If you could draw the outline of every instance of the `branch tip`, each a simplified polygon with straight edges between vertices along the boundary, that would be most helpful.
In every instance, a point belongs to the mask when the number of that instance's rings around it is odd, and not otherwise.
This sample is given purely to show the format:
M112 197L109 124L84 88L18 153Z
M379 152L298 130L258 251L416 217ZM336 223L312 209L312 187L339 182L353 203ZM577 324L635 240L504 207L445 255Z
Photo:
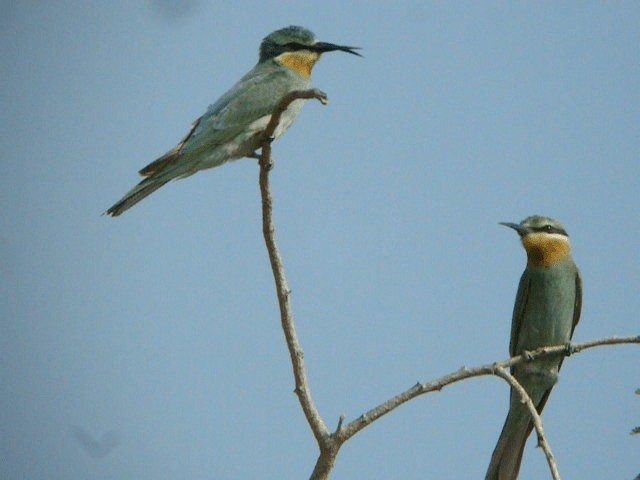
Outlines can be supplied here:
M345 414L341 414L335 431L334 434L336 436L340 435L344 430L344 422L346 417Z

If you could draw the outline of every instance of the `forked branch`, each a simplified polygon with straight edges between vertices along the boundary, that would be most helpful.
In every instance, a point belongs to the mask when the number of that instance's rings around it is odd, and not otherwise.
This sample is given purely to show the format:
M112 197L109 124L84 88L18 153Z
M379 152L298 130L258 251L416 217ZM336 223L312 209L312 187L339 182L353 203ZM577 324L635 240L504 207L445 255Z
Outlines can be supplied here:
M544 357L575 354L587 349L607 345L640 344L640 336L606 338L573 345L561 345L541 348L507 360L472 368L465 367L431 382L417 384L367 412L349 423L341 416L335 431L330 433L312 398L307 377L303 353L295 328L289 290L281 257L276 243L273 219L273 200L270 188L269 173L272 166L271 151L271 141L282 114L292 102L298 99L318 99L322 104L327 104L327 95L317 89L290 92L283 98L263 133L261 155L253 155L260 160L260 183L262 202L263 232L275 281L282 325L291 359L295 381L295 391L307 420L319 446L320 454L311 476L312 480L328 478L333 468L338 452L342 445L356 434L383 416L416 397L442 389L446 386L474 377L493 375L504 379L518 392L529 409L542 447L550 467L553 479L560 479L557 467L544 433L539 415L526 392L507 370L514 365Z
M520 397L522 401L528 410L538 437L538 443L545 455L549 466L553 480L561 480L556 461L551 451L551 448L546 438L540 416L534 404L526 391L509 371L502 367L496 367L495 374L505 380Z

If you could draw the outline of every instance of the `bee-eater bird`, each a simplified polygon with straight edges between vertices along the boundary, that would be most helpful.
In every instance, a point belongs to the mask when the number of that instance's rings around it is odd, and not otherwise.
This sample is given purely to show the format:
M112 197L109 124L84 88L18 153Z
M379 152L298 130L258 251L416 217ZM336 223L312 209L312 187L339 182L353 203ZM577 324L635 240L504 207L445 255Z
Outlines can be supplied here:
M539 216L530 216L519 224L500 223L517 231L527 254L527 265L520 280L513 312L509 352L512 357L545 346L560 345L570 342L581 313L582 295L582 284L579 271L572 258L568 234L560 223L552 219ZM517 393L512 390L508 415L493 454L486 476L486 480L513 480L517 478L525 445L533 427L529 412ZM512 368L512 373L529 395L538 412L542 412L557 378L564 357L549 357L521 363Z
M289 26L269 34L260 44L258 64L243 77L199 118L193 123L189 132L176 147L138 172L145 178L131 190L119 201L107 210L107 215L118 216L171 180L188 177L200 170L216 167L230 160L234 160L253 155L261 145L262 134L281 99L290 92L309 89L312 68L324 52L341 51L360 56L356 51L358 47L343 46L318 41L312 32L300 26ZM295 120L306 100L298 99L291 103L282 115L273 137L278 138Z

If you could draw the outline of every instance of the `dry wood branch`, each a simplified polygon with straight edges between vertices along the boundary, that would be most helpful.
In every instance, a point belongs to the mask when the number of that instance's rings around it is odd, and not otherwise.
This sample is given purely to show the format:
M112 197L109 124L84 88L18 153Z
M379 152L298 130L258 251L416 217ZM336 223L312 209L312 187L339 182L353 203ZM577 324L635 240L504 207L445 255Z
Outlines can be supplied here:
M271 154L271 141L282 114L294 100L315 98L325 105L327 101L327 95L316 89L291 92L285 96L272 116L264 132L260 160L260 175L259 179L262 201L263 232L275 281L279 306L281 315L281 322L290 354L295 381L295 390L303 411L312 431L322 450L324 440L329 436L329 432L317 409L310 392L304 361L303 351L296 333L290 297L291 292L288 286L282 260L275 238L275 229L273 221L273 200L270 188L269 173L272 165Z
M417 384L367 412L343 427L341 438L345 441L381 417L397 408L401 405L421 395L440 390L446 386L474 377L490 375L495 375L496 368L509 368L522 362L529 361L548 356L575 354L591 348L602 346L628 344L640 344L640 336L631 336L629 337L610 337L577 344L543 347L519 356L499 362L472 368L463 367L459 370L431 382Z
M538 437L538 443L545 454L553 480L561 480L555 459L551 451L551 448L546 438L541 419L534 404L526 391L515 378L510 374L508 370L502 367L496 367L495 374L505 380L519 395L529 412Z
M426 383L418 383L409 389L370 410L346 425L342 415L335 432L330 433L320 415L311 395L304 363L304 355L296 333L290 299L290 294L281 257L276 243L273 219L273 199L270 188L269 173L272 166L271 151L271 141L282 114L292 102L298 99L318 99L322 104L327 104L327 95L317 89L290 92L283 98L263 133L261 155L253 154L260 162L260 185L262 201L263 233L274 277L281 316L281 323L290 354L296 386L295 391L307 420L319 446L320 454L311 476L312 480L327 479L332 470L340 447L353 436L383 416L409 401L421 395L440 390L446 386L474 377L492 375L503 378L521 393L525 403L532 405L531 401L524 390L506 370L519 363L549 356L560 355L569 355L598 346L628 344L640 344L640 336L606 338L573 345L564 345L541 348L507 360L478 367L470 368L464 367L439 379ZM555 480L559 479L553 458L544 434L539 417L533 406L532 417Z

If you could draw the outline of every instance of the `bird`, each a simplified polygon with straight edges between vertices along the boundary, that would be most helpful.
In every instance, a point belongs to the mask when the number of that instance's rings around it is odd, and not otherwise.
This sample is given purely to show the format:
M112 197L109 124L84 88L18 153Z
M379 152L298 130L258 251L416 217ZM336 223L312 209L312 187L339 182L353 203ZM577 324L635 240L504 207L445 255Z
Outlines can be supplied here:
M580 273L572 257L569 237L564 227L557 221L547 217L535 215L527 218L518 224L503 222L499 223L518 232L527 255L527 264L519 283L512 318L509 352L512 357L545 346L569 344L580 317L582 304L582 282ZM508 414L487 471L485 480L515 480L518 475L525 445L533 427L529 412L517 393L512 388ZM512 367L510 371L526 391L539 413L541 413L558 378L558 374L564 357L548 357L528 362L523 362Z
M311 83L310 78L313 67L325 52L341 51L360 56L359 48L318 41L312 31L300 26L289 26L270 33L260 42L258 63L229 90L207 109L206 113L193 122L190 130L177 146L139 171L144 178L104 213L111 216L118 216L171 180L185 178L201 170L216 167L228 161L248 157L257 157L255 152L261 145L263 132L275 110L283 97L292 91L309 89ZM306 100L297 98L286 109L273 135L273 140L282 135L295 120Z

